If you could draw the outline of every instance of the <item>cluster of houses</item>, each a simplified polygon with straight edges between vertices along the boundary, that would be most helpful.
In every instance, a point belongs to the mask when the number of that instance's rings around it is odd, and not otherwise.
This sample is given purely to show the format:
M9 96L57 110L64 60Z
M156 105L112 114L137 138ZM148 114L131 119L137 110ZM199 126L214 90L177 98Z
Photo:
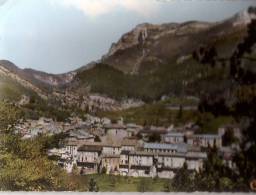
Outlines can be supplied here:
M204 162L207 158L207 154L205 148L216 146L227 164L232 168L232 156L234 149L222 146L222 137L225 133L225 130L232 127L221 127L218 134L195 134L199 127L193 124L188 124L179 128L171 126L169 128L159 127L145 127L134 124L124 124L122 119L113 124L109 118L100 118L89 115L85 115L85 121L77 117L69 118L68 122L56 122L51 119L43 118L36 120L21 121L16 127L16 131L20 133L24 139L33 138L41 134L54 135L54 134L65 133L66 137L62 148L48 150L48 155L58 159L58 164L71 173L76 168L83 174L89 174L102 173L126 176L141 177L149 177L172 178L178 169L182 168L186 162L189 170L199 171L202 167ZM239 128L233 128L236 136L241 137ZM158 139L153 141L149 138L156 135Z
M58 164L71 173L75 167L79 170L81 174L90 174L103 173L117 175L137 177L149 177L170 178L174 177L175 173L186 164L189 170L199 171L202 167L204 162L207 158L207 154L205 148L210 147L217 147L229 166L232 166L232 154L233 150L222 146L222 139L224 128L221 129L220 134L195 134L194 131L197 127L190 124L179 129L172 127L167 128L159 127L144 127L134 124L124 124L122 120L114 124L107 118L102 119L90 116L84 125L69 132L62 149L53 149L48 151L50 156L58 156L59 159ZM160 136L160 140L154 143L150 142L149 137L156 134Z
M36 137L42 134L52 135L61 133L61 132L65 131L66 128L64 123L54 122L52 119L44 118L43 117L37 120L27 120L25 121L21 120L15 127L15 131L21 135L23 139L27 139Z

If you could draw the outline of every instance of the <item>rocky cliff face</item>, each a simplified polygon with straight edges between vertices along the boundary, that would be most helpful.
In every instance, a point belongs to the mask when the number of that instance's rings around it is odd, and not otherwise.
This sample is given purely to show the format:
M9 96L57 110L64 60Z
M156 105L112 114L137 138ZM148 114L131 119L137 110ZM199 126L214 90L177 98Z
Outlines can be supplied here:
M212 23L193 21L180 24L174 23L158 25L148 24L143 24L136 26L133 30L122 36L117 43L113 43L108 53L102 58L102 62L110 65L126 73L137 74L144 70L146 68L151 68L148 64L154 65L154 68L160 64L167 63L173 58L178 58L182 56L186 56L188 54L200 44L207 44L211 41L217 39L221 36L236 32L242 29L245 30L246 25L255 17L255 13L248 13L248 11L244 11L237 14L233 17L220 22Z

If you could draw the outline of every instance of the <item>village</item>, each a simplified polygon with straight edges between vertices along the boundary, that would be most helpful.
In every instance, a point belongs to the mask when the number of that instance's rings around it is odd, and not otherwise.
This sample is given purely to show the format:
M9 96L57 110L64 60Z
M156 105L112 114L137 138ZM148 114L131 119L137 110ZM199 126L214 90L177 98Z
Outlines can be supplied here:
M207 158L207 148L212 147L216 147L220 155L228 167L233 168L232 156L238 145L222 146L222 138L226 131L231 126L224 126L218 129L218 134L196 134L195 132L199 127L193 123L189 123L181 127L174 127L172 124L169 128L152 126L146 127L134 124L125 124L122 118L113 124L110 119L95 117L87 114L84 121L78 117L73 117L69 118L68 122L56 122L51 119L41 118L38 120L31 120L21 121L15 128L17 133L21 134L22 139L32 139L40 135L55 135L63 132L67 135L61 148L53 148L48 151L48 157L57 157L57 164L62 167L70 174L75 168L82 175L102 173L116 175L136 177L167 178L173 178L176 172L186 164L188 169L192 171L198 171L203 167L203 163ZM240 128L233 127L235 135L238 139L241 139Z

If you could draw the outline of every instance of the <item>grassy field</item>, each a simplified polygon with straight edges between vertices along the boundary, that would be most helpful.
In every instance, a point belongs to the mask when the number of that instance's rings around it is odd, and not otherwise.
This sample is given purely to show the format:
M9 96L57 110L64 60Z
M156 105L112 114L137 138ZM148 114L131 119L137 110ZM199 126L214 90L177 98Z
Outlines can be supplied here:
M186 122L196 121L198 113L198 111L188 110L183 110L181 114L179 110L171 110L167 108L167 105L171 102L169 101L165 102L161 102L150 104L145 105L137 108L133 108L121 111L113 112L101 112L97 114L101 117L107 117L113 120L116 120L123 116L125 122L128 123L134 123L142 125L168 126L171 124L175 124L177 125L182 124Z
M88 189L90 179L93 178L96 182L99 188L100 193L101 192L136 192L141 191L144 189L143 191L154 192L164 192L165 190L166 185L170 182L168 179L163 179L155 178L157 179L147 178L142 178L124 177L120 176L100 175L89 175L87 176L71 176L76 178L75 179L79 184L79 191L84 191Z
M196 110L171 110L167 108L167 104L189 106L187 105L195 106L197 102L190 100L171 98L171 99L151 104L147 104L143 106L137 108L133 108L121 111L111 112L101 112L97 113L98 116L103 117L109 117L113 122L123 117L125 123L134 123L145 126L148 125L162 126L169 127L172 123L176 126L183 125L189 122L194 122L202 128L196 133L218 133L218 128L222 126L227 124L231 124L235 122L233 117L229 116L217 116L217 117L212 114L208 113L201 113Z

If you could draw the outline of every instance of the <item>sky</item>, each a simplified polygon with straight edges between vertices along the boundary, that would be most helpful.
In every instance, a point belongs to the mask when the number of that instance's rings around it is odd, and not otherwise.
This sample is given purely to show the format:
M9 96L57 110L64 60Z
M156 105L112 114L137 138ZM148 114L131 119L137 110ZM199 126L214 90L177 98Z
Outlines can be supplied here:
M0 0L0 59L8 60L14 63L21 68L31 68L51 73L62 73L74 70L93 61L99 60L103 55L107 53L112 43L117 42L122 35L141 23L152 23L157 24L175 22L183 22L191 20L208 21L217 21L225 19L232 16L238 12L248 8L251 4L256 6L256 0Z

